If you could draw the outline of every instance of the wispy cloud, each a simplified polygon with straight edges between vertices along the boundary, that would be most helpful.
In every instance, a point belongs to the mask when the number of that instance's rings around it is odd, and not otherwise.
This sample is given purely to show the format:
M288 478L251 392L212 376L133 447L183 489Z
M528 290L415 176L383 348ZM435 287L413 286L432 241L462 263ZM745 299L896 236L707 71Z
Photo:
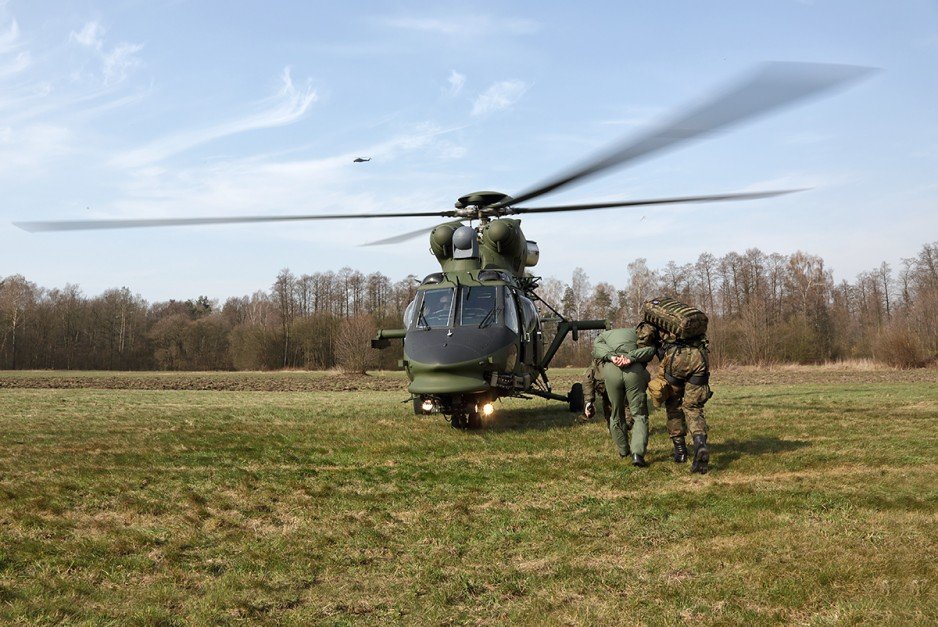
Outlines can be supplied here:
M359 151L374 156L382 161L391 160L402 154L422 150L429 151L440 158L456 158L464 152L453 142L442 138L467 127L463 126L452 126L444 127L434 123L426 122L415 125L409 132L397 135L385 141ZM345 163L349 155L341 155L341 163Z
M96 21L87 21L80 31L72 31L69 37L70 41L75 42L83 46L99 50L103 47L104 28Z
M32 54L26 47L28 42L22 39L18 22L11 17L4 26L0 26L0 118L0 178L15 177L19 180L31 177L41 177L46 175L45 167L53 159L69 152L71 148L72 134L65 125L54 121L36 121L37 116L45 109L45 102L53 89L48 83L31 80L26 70L32 67ZM0 11L4 8L0 2Z
M495 36L510 36L529 35L538 31L540 27L539 23L533 20L522 18L505 18L493 16L461 15L446 17L403 17L389 18L384 22L390 27L407 30L429 33L462 39L472 39L476 40Z
M19 52L12 60L0 62L0 79L8 77L21 72L28 68L31 62L31 57L29 52Z
M0 169L0 176L7 170L17 170L21 175L44 176L44 172L36 170L37 166L41 166L53 158L70 153L72 142L71 132L65 127L48 124L33 124L22 127L0 127L0 161L3 165Z
M461 92L465 84L466 76L460 73L455 70L451 70L450 74L447 80L447 86L443 91L450 97L454 97Z
M142 60L137 55L143 48L143 44L135 43L121 42L107 50L105 46L105 38L106 30L98 21L87 21L80 30L71 32L68 40L94 52L101 62L101 74L104 85L109 86L122 82L137 68L142 65Z
M289 125L302 118L318 97L309 84L299 89L294 85L289 68L285 68L281 75L281 87L277 94L260 102L256 112L209 127L189 130L175 133L123 154L114 160L115 164L130 167L137 167L157 162L200 145L225 137L249 131Z
M476 98L471 112L471 116L482 116L512 107L524 94L531 86L519 80L509 80L495 83Z
M143 49L143 44L133 44L123 43L118 45L109 52L103 55L102 64L102 70L105 84L108 85L123 81L134 69L140 66L141 60L135 55Z
M4 54L16 48L19 44L19 39L20 33L18 24L16 20L12 19L7 27L0 32L0 54Z
M0 27L0 79L20 73L30 65L31 59L28 51L18 51L24 46L20 36L19 24L12 18L6 27Z
M273 214L297 213L298 199L315 198L314 202L303 210L310 213L339 211L352 213L380 210L388 206L388 197L362 190L362 175L371 172L351 165L352 157L362 154L369 154L386 169L406 155L432 155L434 159L460 150L445 137L464 127L444 127L431 123L420 123L406 131L380 142L341 154L311 159L274 159L266 155L197 164L190 168L156 165L137 168L128 173L121 198L104 215L147 217L189 215L195 206L204 215L252 215L261 212ZM412 197L406 206L415 207Z
M468 152L465 146L456 142L443 140L439 142L436 148L436 153L441 160L454 160L463 158Z

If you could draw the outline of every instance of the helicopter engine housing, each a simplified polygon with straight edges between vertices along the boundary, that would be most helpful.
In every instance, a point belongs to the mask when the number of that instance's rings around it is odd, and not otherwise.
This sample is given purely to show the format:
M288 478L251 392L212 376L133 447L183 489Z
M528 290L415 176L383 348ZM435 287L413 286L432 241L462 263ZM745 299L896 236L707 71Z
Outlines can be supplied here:
M493 267L502 268L520 275L528 264L530 258L528 242L524 236L520 226L520 220L501 218L490 222L483 227L481 240L482 268L488 268Z
M527 239L526 246L525 267L531 267L536 266L539 260L539 248L536 242Z

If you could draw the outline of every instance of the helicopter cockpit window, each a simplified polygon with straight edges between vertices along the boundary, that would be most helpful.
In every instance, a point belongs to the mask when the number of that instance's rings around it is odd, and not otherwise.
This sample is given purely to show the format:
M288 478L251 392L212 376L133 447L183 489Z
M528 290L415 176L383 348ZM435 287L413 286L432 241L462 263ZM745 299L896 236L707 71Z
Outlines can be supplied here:
M464 326L476 326L480 328L490 326L496 323L499 309L498 291L496 286L465 286L461 288L460 315L460 324Z
M449 326L454 298L454 288L439 288L424 291L420 309L416 322L417 328L434 328Z
M416 307L416 299L409 303L405 310L403 318L405 328L411 328L414 324L415 320L414 319Z
M506 327L517 334L520 331L518 313L514 299L510 291L506 288L505 293L505 313L504 318Z
M521 305L523 325L525 332L530 333L534 331L538 322L538 317L536 307L532 301L525 297L522 296L518 298Z

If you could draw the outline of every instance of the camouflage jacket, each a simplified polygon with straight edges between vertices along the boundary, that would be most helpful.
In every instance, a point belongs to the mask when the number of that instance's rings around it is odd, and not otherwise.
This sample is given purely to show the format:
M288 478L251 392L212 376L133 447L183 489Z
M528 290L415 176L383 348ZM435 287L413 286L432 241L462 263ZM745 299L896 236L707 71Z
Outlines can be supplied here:
M708 342L705 335L691 340L679 341L671 334L662 331L656 327L646 322L642 322L636 328L637 342L639 347L652 347L656 349L666 375L682 379L690 377L707 377L709 372L709 357Z
M652 324L645 322L641 322L635 328L638 347L652 347L656 349L661 345L662 339L660 331Z
M602 364L599 360L593 359L584 374L583 391L585 403L595 402L596 397L605 394L605 382L601 370Z

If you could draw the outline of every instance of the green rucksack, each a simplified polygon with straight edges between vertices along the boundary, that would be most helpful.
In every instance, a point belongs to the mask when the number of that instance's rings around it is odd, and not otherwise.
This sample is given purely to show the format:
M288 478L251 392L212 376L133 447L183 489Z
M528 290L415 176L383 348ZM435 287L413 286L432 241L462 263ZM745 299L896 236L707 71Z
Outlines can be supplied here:
M685 340L704 335L707 331L708 319L706 314L694 307L668 297L659 297L645 302L642 307L643 321L650 324L680 340Z

